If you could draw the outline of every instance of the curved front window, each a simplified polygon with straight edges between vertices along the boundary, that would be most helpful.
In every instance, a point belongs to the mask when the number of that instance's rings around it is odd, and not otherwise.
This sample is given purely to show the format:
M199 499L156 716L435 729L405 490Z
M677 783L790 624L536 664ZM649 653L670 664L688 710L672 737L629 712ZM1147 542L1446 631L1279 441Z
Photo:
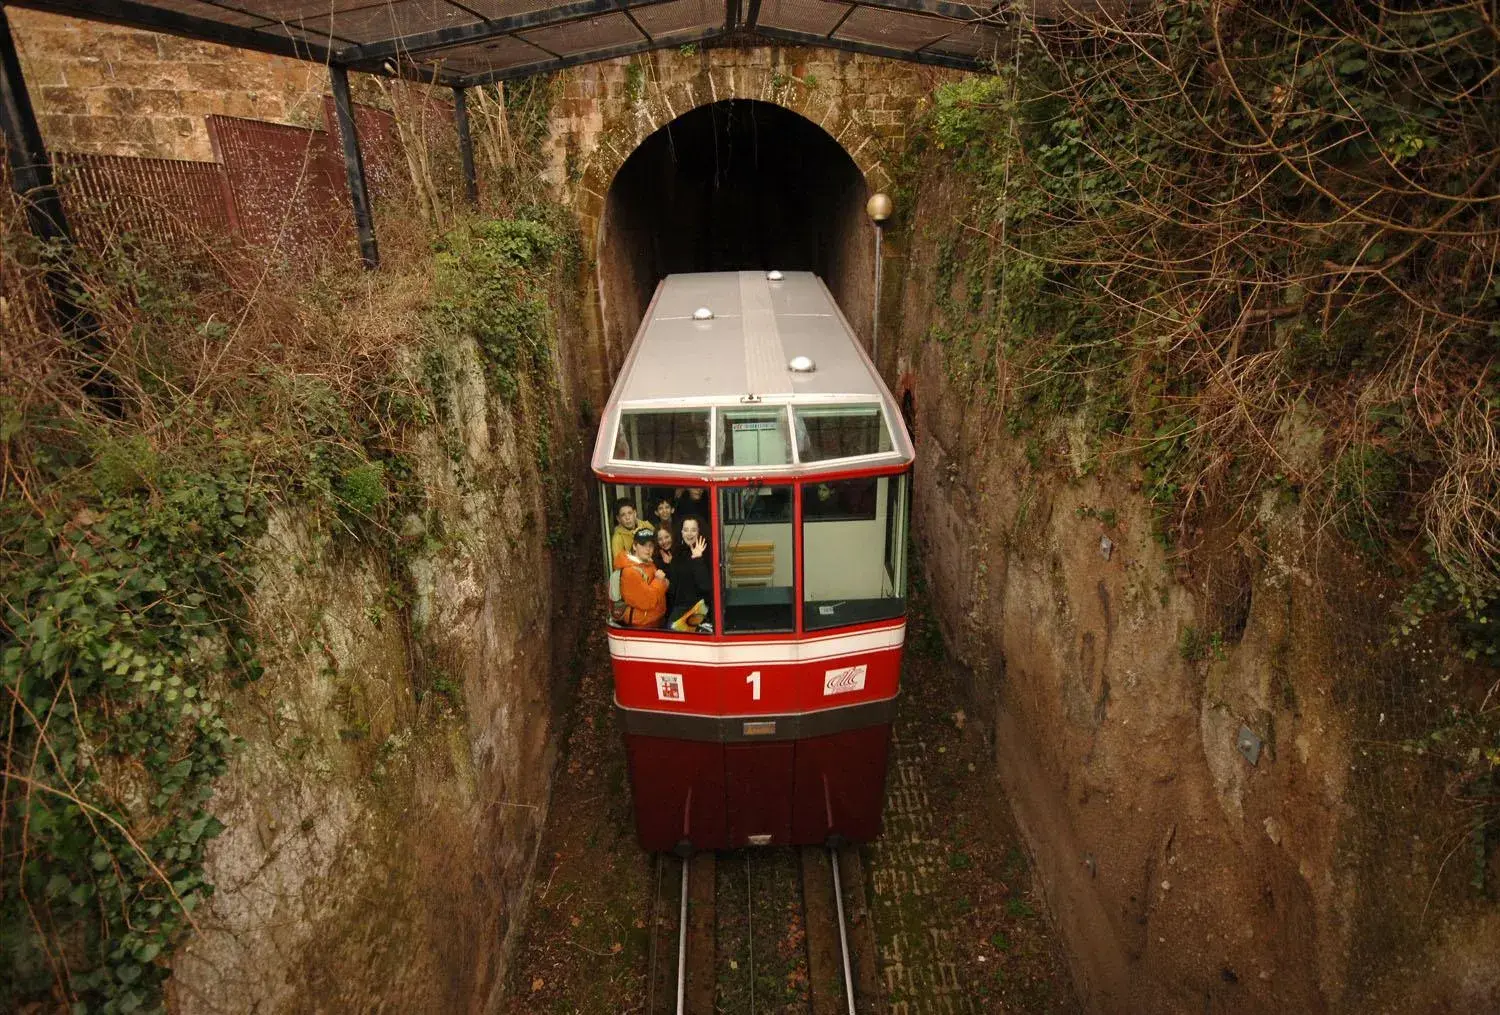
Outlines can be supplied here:
M702 466L708 464L709 450L710 410L706 409L656 410L627 409L621 412L616 438L614 456L617 460L643 463Z
M798 407L794 409L798 461L805 463L873 455L891 451L893 444L879 404L863 405L838 405Z

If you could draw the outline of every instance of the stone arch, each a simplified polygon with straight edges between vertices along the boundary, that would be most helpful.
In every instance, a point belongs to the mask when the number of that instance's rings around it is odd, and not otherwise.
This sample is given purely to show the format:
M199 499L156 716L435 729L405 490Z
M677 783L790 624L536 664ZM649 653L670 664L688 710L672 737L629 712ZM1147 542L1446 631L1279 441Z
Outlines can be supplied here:
M656 130L692 111L732 98L766 102L809 122L841 149L861 176L868 192L891 189L890 164L904 143L906 124L918 103L943 73L865 56L808 47L761 46L702 50L684 47L573 68L562 75L562 93L552 115L550 172L578 222L587 262L595 272L589 294L589 350L575 352L589 403L601 406L635 331L630 316L607 294L608 265L601 265L601 233L610 189L626 161ZM859 334L867 332L866 305L873 294L862 294L844 307ZM873 235L867 256L873 267Z
M714 49L696 53L697 70L687 75L680 52L661 49L624 63L627 82L622 107L609 117L582 166L578 184L573 188L574 206L588 244L592 245L610 185L628 157L656 130L695 109L729 99L755 100L778 106L815 124L841 146L864 176L870 191L889 189L892 179L886 166L891 154L862 102L870 97L845 87L825 87L812 69L850 65L846 56L801 48L765 47L746 50ZM639 79L628 68L641 67Z

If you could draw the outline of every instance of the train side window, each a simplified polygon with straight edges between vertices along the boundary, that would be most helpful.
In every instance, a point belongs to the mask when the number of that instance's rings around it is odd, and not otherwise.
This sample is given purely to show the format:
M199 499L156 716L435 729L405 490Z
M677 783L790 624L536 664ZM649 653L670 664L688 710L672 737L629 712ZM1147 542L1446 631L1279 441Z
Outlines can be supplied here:
M873 405L797 407L795 414L798 459L802 462L814 462L878 454L893 450L893 443L879 406Z
M678 465L707 465L709 456L709 409L671 410L639 410L625 409L621 414L616 436L614 456L617 460Z
M725 633L784 632L795 629L794 595L795 549L792 509L792 486L758 485L720 489L720 586L723 599L723 621Z
M632 566L629 554L641 551L634 538L638 529L652 525L642 509L648 490L638 485L600 483L600 494L603 546L609 600L607 619L611 627L660 627L665 613L665 599L663 590L649 588L651 583L636 583L627 578L626 571L633 570L633 574L646 575L646 569Z
M906 577L907 474L801 484L803 523L804 630L815 630L898 617L904 613Z

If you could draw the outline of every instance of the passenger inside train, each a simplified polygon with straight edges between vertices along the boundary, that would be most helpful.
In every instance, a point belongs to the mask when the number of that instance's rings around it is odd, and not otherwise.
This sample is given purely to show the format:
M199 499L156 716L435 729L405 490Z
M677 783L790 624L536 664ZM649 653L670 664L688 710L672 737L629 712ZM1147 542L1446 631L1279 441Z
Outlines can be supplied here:
M611 580L612 620L625 626L638 627L655 627L661 623L667 612L668 577L656 564L654 549L655 531L647 526L634 530L630 548L617 555Z
M631 549L634 534L641 529L651 527L639 521L639 515L634 503L629 498L620 498L615 502L614 515L616 525L610 537L610 556L612 561Z

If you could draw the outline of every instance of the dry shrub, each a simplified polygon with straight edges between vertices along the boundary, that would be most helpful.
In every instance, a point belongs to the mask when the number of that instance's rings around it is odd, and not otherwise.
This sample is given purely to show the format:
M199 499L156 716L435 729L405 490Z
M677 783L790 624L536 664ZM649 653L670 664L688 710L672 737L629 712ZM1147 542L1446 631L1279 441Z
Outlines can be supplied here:
M1280 488L1369 552L1417 561L1429 540L1436 559L1478 589L1500 591L1496 520L1496 340L1500 333L1500 202L1500 31L1482 0L1445 5L1278 2L1267 4L1099 5L1091 18L1057 22L1020 18L997 77L965 79L938 91L930 137L981 191L982 200L949 262L965 265L971 302L957 307L957 277L938 279L952 311L946 326L961 334L977 309L994 314L992 365L974 374L1015 431L1062 413L1086 412L1100 435L1144 462L1148 495L1161 506L1163 536L1187 547L1206 503L1248 520L1268 488Z

